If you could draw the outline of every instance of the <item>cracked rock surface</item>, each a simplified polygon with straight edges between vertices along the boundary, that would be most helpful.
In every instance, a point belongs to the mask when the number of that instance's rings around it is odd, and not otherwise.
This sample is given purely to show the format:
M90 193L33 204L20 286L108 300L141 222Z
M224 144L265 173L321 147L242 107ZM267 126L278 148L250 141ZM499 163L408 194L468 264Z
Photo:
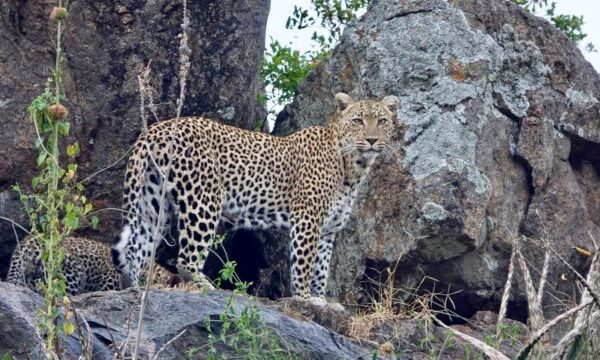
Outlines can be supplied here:
M343 91L358 99L399 95L401 102L399 121L404 125L394 144L399 153L379 162L359 198L349 225L336 240L328 294L348 303L365 301L371 278L380 279L378 272L388 267L395 270L396 286L416 287L425 275L438 279L437 289L463 290L456 296L459 313L469 316L476 310L497 309L507 272L511 239L524 235L533 240L520 242L530 266L541 270L543 254L539 239L543 239L574 264L582 263L573 252L572 246L592 247L590 233L600 239L600 103L600 77L575 46L548 22L533 16L508 2L495 0L413 1L374 0L366 14L347 28L331 58L320 64L300 87L294 102L280 114L274 132L284 135L302 127L325 123L333 110L333 94ZM559 280L565 269L556 261L550 266L549 287L554 293L574 294L574 282ZM512 310L511 316L523 319L525 308ZM513 296L513 305L524 302L523 295Z

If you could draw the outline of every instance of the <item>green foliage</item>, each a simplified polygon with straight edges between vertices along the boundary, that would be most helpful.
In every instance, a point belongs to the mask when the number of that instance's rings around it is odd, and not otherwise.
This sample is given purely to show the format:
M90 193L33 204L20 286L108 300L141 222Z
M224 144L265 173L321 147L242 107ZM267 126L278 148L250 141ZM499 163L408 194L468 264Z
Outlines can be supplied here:
M570 39L576 42L580 41L587 37L587 34L583 33L582 29L583 23L583 16L555 14L556 3L552 2L550 6L546 10L546 14L554 25L566 35Z
M325 35L319 31L314 31L311 38L318 44L321 51L328 51L336 44L340 37L343 29L348 23L356 18L357 12L363 9L369 4L370 0L312 0L312 9L308 10L301 7L294 6L294 10L291 16L286 20L286 29L293 29L302 30L318 24L320 28L325 30Z
M294 6L294 12L288 17L285 28L300 31L307 31L316 26L311 37L317 50L302 52L293 49L290 45L281 45L277 40L271 39L262 61L261 76L266 88L266 93L259 96L259 102L268 102L272 104L269 113L274 115L274 107L284 105L292 101L299 84L304 80L310 71L317 66L320 61L328 57L341 35L344 26L356 18L358 12L362 10L369 4L370 0L312 0L312 5L310 9Z
M587 37L582 28L584 23L583 16L556 14L556 2L552 2L548 3L548 0L510 0L514 3L521 6L530 12L535 13L539 10L549 20L570 39L575 42L579 42ZM586 50L591 52L595 51L594 45L591 42L586 45Z
M272 89L262 99L271 101L277 105L284 105L292 100L298 86L302 82L309 72L318 62L321 58L320 54L305 53L301 53L297 50L293 50L288 46L283 46L277 41L272 39L263 59L260 72L265 86Z

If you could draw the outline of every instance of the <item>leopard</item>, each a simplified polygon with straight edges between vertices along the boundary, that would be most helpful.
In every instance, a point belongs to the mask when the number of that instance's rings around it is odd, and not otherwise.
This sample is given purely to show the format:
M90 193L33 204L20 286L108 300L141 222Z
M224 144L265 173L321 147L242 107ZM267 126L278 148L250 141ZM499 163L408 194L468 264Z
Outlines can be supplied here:
M171 229L175 228L178 246L176 264L177 271L186 281L207 282L202 268L218 231L224 223L231 229L259 229L280 228L288 231L290 236L290 288L292 296L323 304L336 234L345 227L360 188L377 158L392 148L392 137L401 122L396 118L400 104L398 96L389 95L380 100L355 100L344 92L334 95L335 110L326 125L308 127L285 136L276 136L266 133L242 129L202 116L183 117L156 122L140 135L135 143L126 168L123 196L123 226L113 245L115 266L134 283L145 274L154 247L167 240Z
M130 285L124 282L120 273L113 263L110 244L83 237L69 236L62 241L61 246L64 250L63 275L66 287L66 294L73 296L97 291L120 290ZM11 257L7 279L11 283L29 288L34 291L41 292L37 282L45 280L45 272L42 260L43 248L39 240L31 235L19 241ZM158 264L153 278L154 282L167 286L174 286L181 283L176 273Z

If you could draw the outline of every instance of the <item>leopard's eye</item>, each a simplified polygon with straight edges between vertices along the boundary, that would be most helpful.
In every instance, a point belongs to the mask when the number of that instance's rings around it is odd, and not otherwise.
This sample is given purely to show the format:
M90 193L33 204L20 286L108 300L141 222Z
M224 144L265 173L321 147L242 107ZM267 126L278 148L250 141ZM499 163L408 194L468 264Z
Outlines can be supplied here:
M386 124L387 123L387 119L386 118L382 118L378 120L378 126L382 126Z
M353 124L359 126L363 126L364 124L362 119L358 118L354 118L352 121Z

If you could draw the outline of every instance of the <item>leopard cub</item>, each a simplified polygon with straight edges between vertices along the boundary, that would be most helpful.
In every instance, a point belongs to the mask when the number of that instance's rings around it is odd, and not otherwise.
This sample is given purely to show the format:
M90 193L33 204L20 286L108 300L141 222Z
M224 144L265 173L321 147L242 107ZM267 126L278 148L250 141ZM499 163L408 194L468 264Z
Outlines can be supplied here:
M88 292L111 290L119 290L129 285L123 283L121 275L113 263L109 245L82 237L67 237L62 244L65 255L63 266L63 276L65 280L67 294L76 295ZM19 242L11 258L7 281L16 285L26 286L37 292L37 281L44 281L45 273L42 261L42 246L32 237L27 237ZM179 281L178 277L162 266L158 265L153 282L165 285L176 285Z

